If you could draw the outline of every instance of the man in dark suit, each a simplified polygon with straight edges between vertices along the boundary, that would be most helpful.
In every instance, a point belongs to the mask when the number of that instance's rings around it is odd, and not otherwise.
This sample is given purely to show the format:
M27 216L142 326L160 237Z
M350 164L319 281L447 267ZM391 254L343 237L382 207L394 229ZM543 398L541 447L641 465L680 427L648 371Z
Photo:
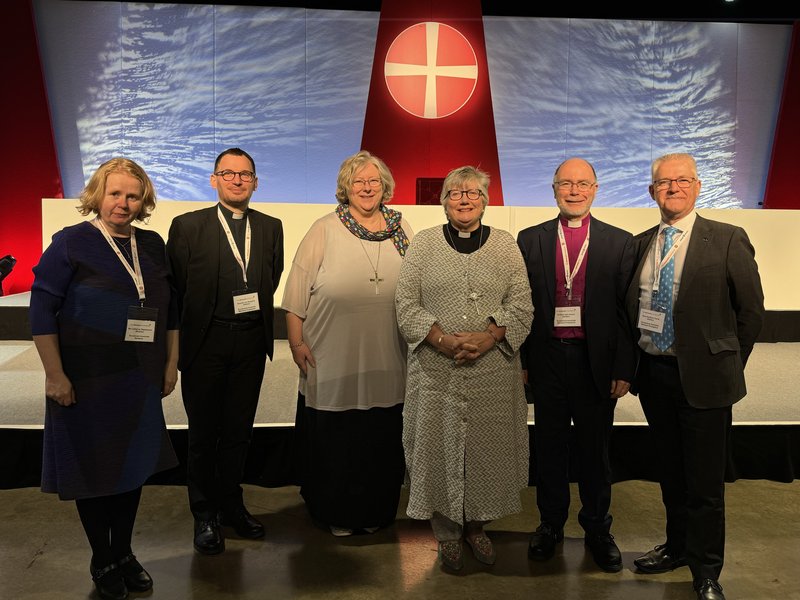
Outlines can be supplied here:
M218 554L224 550L224 537L219 525L230 525L242 537L256 539L264 536L264 527L245 508L241 484L267 357L273 356L273 297L283 270L283 228L280 220L249 208L250 199L258 184L253 159L243 149L231 148L218 155L210 181L218 194L219 204L176 217L170 227L167 250L176 285L181 316L179 365L183 400L188 419L187 483L190 507L195 519L194 548L202 554Z
M634 264L631 234L591 217L590 210L598 186L593 166L581 158L569 158L555 170L553 188L560 215L554 219L521 231L517 240L527 266L535 313L531 332L523 348L523 366L532 392L535 424L534 437L535 482L541 523L529 542L529 557L537 561L552 558L557 544L562 541L570 501L569 474L570 452L578 464L578 484L582 505L578 519L585 532L585 542L599 568L616 573L622 569L621 554L610 532L611 479L608 449L617 399L627 393L635 369L635 344L624 311L624 300ZM574 422L574 439L570 433L570 422Z
M698 600L725 600L718 579L723 566L725 534L724 479L733 404L746 395L744 367L761 328L764 316L764 299L753 247L742 228L702 218L694 210L701 187L694 158L687 154L669 154L656 159L652 165L652 183L648 189L661 212L661 223L635 237L634 242L638 264L626 300L630 320L639 330L640 360L632 392L638 394L651 431L654 453L661 463L660 484L666 512L666 542L633 561L640 572L663 573L689 564Z

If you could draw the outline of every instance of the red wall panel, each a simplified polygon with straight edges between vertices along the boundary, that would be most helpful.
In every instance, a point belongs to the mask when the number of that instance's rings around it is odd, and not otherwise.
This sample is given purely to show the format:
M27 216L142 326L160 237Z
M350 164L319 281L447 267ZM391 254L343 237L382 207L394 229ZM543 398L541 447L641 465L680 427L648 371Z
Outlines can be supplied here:
M41 199L45 197L64 197L56 155L30 0L8 0L3 5L5 33L1 37L4 77L7 88L0 96L0 117L2 121L3 141L0 145L0 164L2 164L4 185L0 187L0 257L10 253L18 259L17 265L3 283L3 289L6 294L29 291L33 280L32 267L37 263L41 254L42 238Z
M773 140L773 147L764 197L763 207L770 209L800 209L800 187L798 187L798 172L800 168L800 21L794 23L784 82L782 97Z

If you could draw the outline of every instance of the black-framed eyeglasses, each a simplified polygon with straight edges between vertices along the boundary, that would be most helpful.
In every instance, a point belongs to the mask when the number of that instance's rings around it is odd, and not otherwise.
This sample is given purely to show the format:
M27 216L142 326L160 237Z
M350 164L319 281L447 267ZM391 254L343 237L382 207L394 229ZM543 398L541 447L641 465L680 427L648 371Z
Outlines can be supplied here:
M382 180L379 178L362 179L354 179L352 183L352 187L357 190L366 187L375 188L379 188L382 184Z
M237 175L240 177L241 181L247 183L252 182L255 178L255 173L249 170L241 171L224 170L213 173L214 175L220 177L225 181L233 181Z
M471 200L476 200L483 196L483 192L480 190L472 189L470 190L449 190L447 194L449 198L454 201L460 201L464 195Z
M679 188L684 189L688 188L698 179L694 178L687 178L670 179L658 179L653 182L653 186L656 191L662 191L670 189L673 181L675 182Z
M570 191L574 185L580 192L587 192L597 183L588 181L579 181L575 182L567 180L560 180L554 182L555 187L560 190L565 191Z

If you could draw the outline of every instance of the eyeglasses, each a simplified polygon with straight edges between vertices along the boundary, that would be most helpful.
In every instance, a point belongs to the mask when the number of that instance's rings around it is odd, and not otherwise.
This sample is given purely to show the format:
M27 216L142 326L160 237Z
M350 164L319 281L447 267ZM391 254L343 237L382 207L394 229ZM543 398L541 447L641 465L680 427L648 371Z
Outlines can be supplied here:
M214 175L220 177L225 181L233 181L238 174L242 182L247 183L252 182L255 177L255 173L247 170L238 172L230 170L224 170L213 173Z
M476 200L483 196L483 191L473 189L464 191L460 190L449 190L447 193L450 200L457 201L461 200L464 195L471 200Z
M353 180L352 185L353 189L359 190L367 186L371 188L378 188L382 186L382 180L379 178L371 178L367 180L363 179L357 179Z
M679 178L675 179L659 179L654 181L653 184L654 189L658 191L662 191L670 189L673 181L675 182L679 188L684 189L689 188L693 182L698 180L695 178Z
M562 180L558 181L555 181L554 184L556 188L562 191L570 191L574 185L580 192L586 192L590 190L596 183L587 181L581 181L575 182L567 180Z

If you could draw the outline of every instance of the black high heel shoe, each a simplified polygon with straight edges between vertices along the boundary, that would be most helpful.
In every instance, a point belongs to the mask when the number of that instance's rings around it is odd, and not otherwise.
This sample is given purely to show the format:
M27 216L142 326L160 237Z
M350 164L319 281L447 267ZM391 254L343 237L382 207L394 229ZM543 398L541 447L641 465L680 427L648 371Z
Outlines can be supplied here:
M96 569L93 564L90 564L90 572L99 595L105 600L126 600L128 597L128 590L116 563L112 563L100 569Z
M116 562L121 573L124 583L128 590L136 592L144 592L153 588L153 580L149 574L137 560L134 554L130 553Z

